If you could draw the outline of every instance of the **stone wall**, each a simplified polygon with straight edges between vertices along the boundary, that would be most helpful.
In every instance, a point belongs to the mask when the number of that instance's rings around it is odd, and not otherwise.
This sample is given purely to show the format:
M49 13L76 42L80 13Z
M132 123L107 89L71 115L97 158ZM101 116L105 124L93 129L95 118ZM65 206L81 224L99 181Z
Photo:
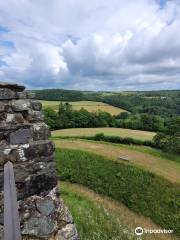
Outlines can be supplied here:
M43 121L43 115L41 111L42 106L41 103L33 99L33 94L27 91L24 91L24 86L13 84L0 82L0 239L3 239L2 235L3 231L3 169L4 165L7 161L11 161L14 166L15 177L17 192L19 203L19 209L23 239L47 239L66 240L64 239L74 240L79 239L76 228L73 222L71 215L61 199L57 187L57 182L56 169L54 159L54 150L55 150L53 142L49 141L50 132L47 126Z

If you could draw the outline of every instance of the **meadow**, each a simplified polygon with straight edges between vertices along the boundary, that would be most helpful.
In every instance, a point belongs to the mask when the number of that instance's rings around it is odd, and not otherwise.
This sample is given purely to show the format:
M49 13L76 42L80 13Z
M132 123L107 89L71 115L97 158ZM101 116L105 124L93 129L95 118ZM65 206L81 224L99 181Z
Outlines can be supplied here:
M83 108L90 112L103 111L110 113L112 115L117 115L121 113L121 112L125 112L127 111L121 108L115 107L105 103L93 101L77 101L71 102L73 101L68 101L68 103L72 105L73 110L81 110L79 109ZM43 106L43 108L45 108L49 107L57 111L59 107L60 101L49 101L41 100L41 102ZM62 102L64 103L63 100Z
M106 157L85 151L60 148L56 150L57 169L60 180L81 184L95 191L96 193L108 196L120 202L133 211L139 214L149 218L155 223L166 229L174 229L175 234L180 234L179 229L178 201L177 197L179 190L179 184L173 184L165 179L155 175L138 167L126 164L121 162L111 161Z
M180 183L180 164L177 162L180 162L180 156L172 154L170 154L167 156L160 150L154 149L149 147L139 146L129 146L120 144L116 144L101 142L92 141L76 139L57 139L59 140L54 140L56 147L59 148L74 149L85 150L91 153L97 153L102 156L106 157L110 160L114 160L115 161L140 167L145 170L154 173L158 176L161 176L173 183ZM128 159L128 161L123 160L124 157Z
M129 137L141 140L152 140L155 134L154 132L145 131L128 129L118 128L112 128L106 127L108 128L81 128L65 129L52 131L52 136L55 137L64 137L69 136L67 137L84 136L93 136L99 133L103 133L108 136L112 136Z
M62 196L66 204L70 210L76 223L77 228L79 233L82 240L107 240L111 239L116 240L130 240L128 239L134 240L138 238L135 235L134 230L137 226L141 226L148 229L160 229L160 226L153 223L150 219L138 214L130 210L123 204L111 198L98 194L86 187L82 185L69 183L69 182L60 181L59 184L61 191ZM154 234L149 235L147 234L141 237L142 240L157 240L157 236ZM161 234L158 238L160 240L170 240L175 239L175 237Z

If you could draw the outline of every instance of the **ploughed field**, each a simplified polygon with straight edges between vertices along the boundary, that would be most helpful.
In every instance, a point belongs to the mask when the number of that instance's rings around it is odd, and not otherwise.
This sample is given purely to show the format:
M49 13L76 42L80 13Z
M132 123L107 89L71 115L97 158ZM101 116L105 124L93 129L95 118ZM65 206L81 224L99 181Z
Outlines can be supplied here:
M94 136L94 135L99 133L103 133L108 136L109 136L130 137L135 139L144 140L153 140L151 139L155 136L155 132L144 131L138 130L127 129L119 128L112 128L106 127L108 128L81 128L65 129L53 131L52 134L53 137L66 137L85 136Z
M126 112L126 110L116 107L110 105L105 103L92 101L77 101L73 102L67 102L72 105L73 110L81 110L79 109L83 108L90 112L94 112L98 111L98 110L107 112L111 114L112 115L117 115L121 113L122 112ZM49 101L41 100L41 102L43 106L43 108L45 108L49 107L57 111L59 107L60 101Z

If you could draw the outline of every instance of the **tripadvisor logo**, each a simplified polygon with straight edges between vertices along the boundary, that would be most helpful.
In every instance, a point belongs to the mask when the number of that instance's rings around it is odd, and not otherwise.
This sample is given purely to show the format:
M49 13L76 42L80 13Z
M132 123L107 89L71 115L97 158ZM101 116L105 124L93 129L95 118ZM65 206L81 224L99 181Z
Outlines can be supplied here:
M136 227L135 232L136 235L142 235L143 233L144 232L142 227Z
M144 229L141 227L136 227L135 230L135 234L139 236L143 234L143 233L146 234L172 234L173 232L173 230L171 229L148 229L144 228Z

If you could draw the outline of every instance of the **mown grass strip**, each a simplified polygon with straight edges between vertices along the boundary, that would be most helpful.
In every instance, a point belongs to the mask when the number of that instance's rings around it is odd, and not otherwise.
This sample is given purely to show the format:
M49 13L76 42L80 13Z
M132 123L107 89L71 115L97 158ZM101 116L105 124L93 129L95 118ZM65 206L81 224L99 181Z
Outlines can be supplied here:
M134 232L126 226L122 225L118 218L113 214L102 206L93 201L87 197L72 189L68 184L62 183L60 186L63 199L70 210L73 216L73 218L77 226L78 232L80 236L81 240L107 240L111 239L118 240L126 239L128 240L132 239L136 239Z
M80 235L81 240L104 239L112 239L116 240L121 239L135 239L137 240L137 236L135 234L135 228L138 226L148 229L160 229L159 225L155 225L149 218L146 218L130 210L125 206L119 202L113 199L103 195L97 194L92 190L79 184L74 184L67 182L61 181L59 184L60 186L62 197L72 214ZM158 240L174 240L179 239L174 236L174 234L158 234ZM157 240L157 234L143 234L140 239L147 240ZM98 239L95 238L99 235Z
M107 160L105 157L79 150L57 149L56 153L57 161L57 168L60 179L78 183L85 185L97 192L111 197L121 202L134 211L147 217L150 217L154 222L167 229L173 229L176 234L180 234L179 224L180 220L179 209L180 206L178 193L180 196L179 185L172 184L165 180L153 174L133 166L128 165Z

